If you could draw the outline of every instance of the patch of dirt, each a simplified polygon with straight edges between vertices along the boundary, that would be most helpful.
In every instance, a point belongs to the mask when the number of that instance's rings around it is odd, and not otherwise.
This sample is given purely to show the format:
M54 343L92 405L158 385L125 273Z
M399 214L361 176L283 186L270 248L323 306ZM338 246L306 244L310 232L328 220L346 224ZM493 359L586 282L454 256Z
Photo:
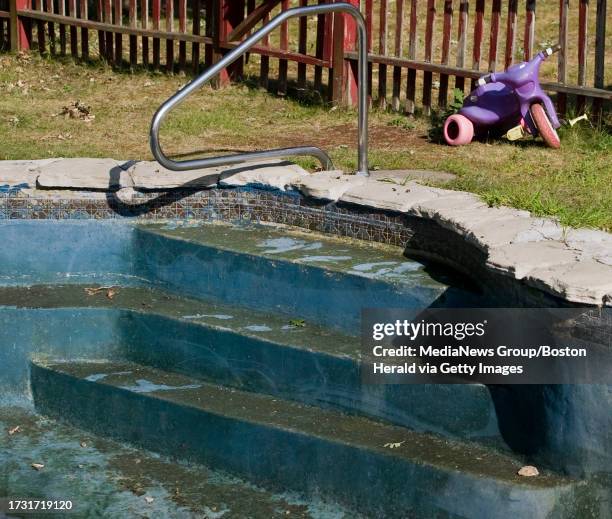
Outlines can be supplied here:
M357 140L357 124L340 124L321 129L317 134L306 135L302 132L295 132L276 136L274 146L285 147L303 145L306 141L312 145L327 149L340 146L355 147ZM391 126L369 125L369 141L371 149L399 150L412 149L429 145L426 133L418 129L407 129ZM270 146L270 139L263 136L256 145Z

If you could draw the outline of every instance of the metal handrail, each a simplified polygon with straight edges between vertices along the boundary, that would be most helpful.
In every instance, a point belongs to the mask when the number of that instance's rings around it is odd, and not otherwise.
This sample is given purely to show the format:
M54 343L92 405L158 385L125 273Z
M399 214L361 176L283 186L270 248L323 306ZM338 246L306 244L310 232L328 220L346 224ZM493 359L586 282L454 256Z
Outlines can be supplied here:
M159 130L162 122L169 112L221 71L235 61L274 29L290 18L341 12L351 15L356 22L359 42L358 61L358 175L368 176L368 137L367 64L366 30L365 21L359 9L347 3L335 3L293 8L282 12L212 66L168 99L159 107L152 120L150 130L150 147L155 158L163 166L171 170L180 171L234 164L264 158L298 156L312 156L318 159L325 169L334 169L330 156L318 147L310 146L284 148L222 156L179 161L174 161L165 155L159 143Z

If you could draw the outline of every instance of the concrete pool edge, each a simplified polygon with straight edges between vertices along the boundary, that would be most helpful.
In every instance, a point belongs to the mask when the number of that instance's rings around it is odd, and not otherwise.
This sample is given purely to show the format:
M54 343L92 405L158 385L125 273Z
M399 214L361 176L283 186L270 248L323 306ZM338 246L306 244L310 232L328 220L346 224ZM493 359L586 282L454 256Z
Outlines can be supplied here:
M543 304L550 296L559 304L612 305L612 234L590 229L566 229L553 219L531 217L528 212L504 207L490 207L476 195L421 185L408 179L376 176L367 179L331 172L309 173L285 161L183 173L168 172L155 163L83 158L0 162L0 183L9 186L0 196L0 219L52 219L140 217L144 219L197 218L247 219L283 223L320 231L406 247L408 252L444 262L489 286L506 287L504 296L511 304ZM64 191L47 191L58 187Z

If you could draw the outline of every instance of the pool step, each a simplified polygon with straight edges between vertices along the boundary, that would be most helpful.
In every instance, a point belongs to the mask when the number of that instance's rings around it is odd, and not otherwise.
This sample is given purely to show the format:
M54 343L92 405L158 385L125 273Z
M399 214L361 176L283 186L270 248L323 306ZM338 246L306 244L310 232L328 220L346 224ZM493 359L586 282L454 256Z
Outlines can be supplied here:
M264 393L305 403L356 413L423 431L431 431L455 438L476 440L503 445L494 404L489 389L481 385L362 385L359 371L359 339L294 317L272 315L243 308L187 298L145 287L114 287L112 299L97 286L66 285L62 286L0 287L0 340L23 343L18 351L24 353L19 372L23 374L23 387L27 382L27 352L61 358L126 360L249 391ZM0 363L17 363L15 351L0 351ZM12 325L18 318L21 322L20 333L16 337ZM65 340L65 327L70 329L70 341ZM96 326L98 319L104 326Z
M227 470L269 487L329 496L372 517L462 517L491 519L513 517L586 517L584 484L550 474L527 479L517 476L520 461L487 449L414 432L407 429L263 395L205 383L200 380L128 362L82 363L77 362L53 363L34 362L31 367L32 392L37 410L93 432L129 442L161 453Z
M199 464L181 463L164 456L101 437L19 407L0 407L0 490L4 496L34 497L48 501L64 498L72 500L74 509L69 513L36 513L0 515L4 519L11 517L71 519L105 518L112 519L140 519L145 517L159 519L205 519L221 518L280 519L325 519L332 517L358 519L353 511L335 503L319 499L304 500L299 495L274 493L223 472ZM32 462L45 464L41 471L32 470Z
M255 309L271 311L284 315L300 315L307 320L357 335L359 331L361 310L368 307L417 308L448 306L485 306L481 296L453 285L454 280L446 273L432 278L432 268L404 257L400 248L386 248L365 243L358 244L267 226L250 225L244 228L219 224L207 224L202 226L172 229L162 225L138 225L134 232L135 267L138 275L160 283L172 291L198 298L210 298Z

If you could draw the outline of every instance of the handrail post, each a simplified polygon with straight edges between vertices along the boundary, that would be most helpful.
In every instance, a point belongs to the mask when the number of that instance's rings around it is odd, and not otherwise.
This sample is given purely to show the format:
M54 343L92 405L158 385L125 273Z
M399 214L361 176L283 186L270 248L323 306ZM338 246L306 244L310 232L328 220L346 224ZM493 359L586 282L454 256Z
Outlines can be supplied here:
M365 21L358 8L348 3L343 2L331 4L323 4L294 8L282 12L228 53L221 59L173 95L160 106L152 119L149 136L152 154L161 165L171 170L180 171L243 163L252 160L293 156L312 156L318 159L326 170L334 167L331 160L323 150L313 146L307 146L268 150L216 157L178 161L172 160L164 154L159 141L159 131L162 122L170 111L227 67L243 56L246 52L274 29L291 18L319 14L327 14L338 12L349 14L355 21L359 43L358 64L358 160L357 175L368 176L368 107L367 96L368 90L366 29Z

